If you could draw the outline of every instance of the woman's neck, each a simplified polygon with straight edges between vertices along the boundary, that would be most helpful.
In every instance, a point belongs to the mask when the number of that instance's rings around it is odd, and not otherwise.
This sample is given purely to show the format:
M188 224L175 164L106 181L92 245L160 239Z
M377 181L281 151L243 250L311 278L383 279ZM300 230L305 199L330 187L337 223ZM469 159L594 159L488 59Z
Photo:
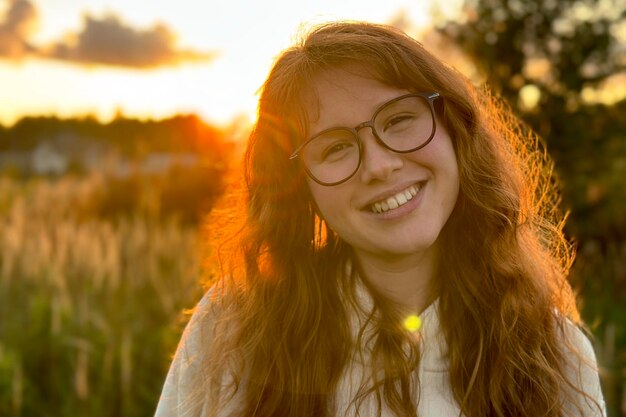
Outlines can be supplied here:
M378 256L355 250L355 255L365 279L379 291L402 306L406 307L407 311L418 314L431 304L434 298L431 282L435 272L436 247L431 247L428 251L402 256Z

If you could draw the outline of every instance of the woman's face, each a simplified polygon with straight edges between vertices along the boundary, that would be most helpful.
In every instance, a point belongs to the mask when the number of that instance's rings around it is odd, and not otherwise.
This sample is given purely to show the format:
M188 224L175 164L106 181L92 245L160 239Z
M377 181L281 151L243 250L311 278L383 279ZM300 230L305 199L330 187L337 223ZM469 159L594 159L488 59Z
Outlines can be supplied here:
M376 140L370 128L364 128L359 131L363 151L361 164L355 175L345 182L334 186L322 186L309 178L308 182L312 195L321 215L332 229L345 241L351 245L359 257L373 257L379 259L394 259L432 253L440 233L455 206L459 189L459 179L457 163L451 138L443 124L437 121L437 129L431 142L425 147L410 153L400 154L382 147ZM410 91L384 85L362 72L334 68L319 76L315 85L319 101L308 103L309 131L310 136L332 127L352 127L369 120L380 105ZM388 210L380 213L386 204Z

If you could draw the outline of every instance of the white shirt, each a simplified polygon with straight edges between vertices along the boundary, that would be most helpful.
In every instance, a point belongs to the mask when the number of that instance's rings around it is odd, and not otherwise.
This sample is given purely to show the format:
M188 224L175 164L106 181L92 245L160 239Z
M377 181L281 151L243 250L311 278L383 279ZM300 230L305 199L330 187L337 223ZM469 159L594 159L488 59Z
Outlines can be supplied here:
M445 340L441 331L438 315L438 302L436 301L421 314L422 326L420 330L421 358L419 369L420 392L417 415L427 417L458 417L460 412L459 406L454 399L449 383L448 364L445 354L447 350ZM168 373L156 412L155 417L195 417L197 413L189 404L189 393L198 388L191 384L200 368L204 340L202 328L206 329L207 323L209 304L209 296L205 296L200 302L185 330ZM571 323L568 327L571 340L586 360L582 362L576 358L571 358L573 365L567 368L572 381L601 405L602 411L581 397L585 417L606 417L606 411L596 367L595 355L591 344L584 334ZM337 416L354 417L356 413L351 403L367 371L365 367L354 362L348 366L339 384L336 398ZM360 416L375 415L377 409L373 400L361 405ZM236 408L238 395L222 409L218 416L227 416ZM392 417L391 412L383 407L382 417Z

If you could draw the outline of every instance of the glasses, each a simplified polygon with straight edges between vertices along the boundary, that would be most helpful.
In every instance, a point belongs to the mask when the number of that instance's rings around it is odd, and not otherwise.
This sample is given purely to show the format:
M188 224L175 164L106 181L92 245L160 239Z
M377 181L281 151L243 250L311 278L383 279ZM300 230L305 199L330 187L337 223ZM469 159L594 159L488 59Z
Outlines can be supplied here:
M436 130L436 123L434 101L440 97L439 92L431 93L411 93L393 99L380 106L374 113L370 121L363 122L353 128L343 127L335 127L324 130L305 141L290 155L289 159L300 158L306 172L313 180L322 185L331 186L340 184L351 178L358 170L361 164L363 152L363 146L358 134L361 129L369 127L378 143L387 149L397 153L409 153L425 147L433 138Z

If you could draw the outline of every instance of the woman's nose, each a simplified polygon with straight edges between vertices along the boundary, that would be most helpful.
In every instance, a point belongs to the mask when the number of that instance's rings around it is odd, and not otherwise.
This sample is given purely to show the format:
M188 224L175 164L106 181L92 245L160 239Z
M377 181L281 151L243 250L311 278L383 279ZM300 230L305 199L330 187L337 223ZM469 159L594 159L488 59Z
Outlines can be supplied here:
M363 183L370 183L376 181L386 181L394 171L402 168L404 163L403 155L392 151L383 146L376 138L370 129L364 129L358 133L362 143L362 156L360 172L360 178Z

